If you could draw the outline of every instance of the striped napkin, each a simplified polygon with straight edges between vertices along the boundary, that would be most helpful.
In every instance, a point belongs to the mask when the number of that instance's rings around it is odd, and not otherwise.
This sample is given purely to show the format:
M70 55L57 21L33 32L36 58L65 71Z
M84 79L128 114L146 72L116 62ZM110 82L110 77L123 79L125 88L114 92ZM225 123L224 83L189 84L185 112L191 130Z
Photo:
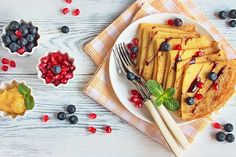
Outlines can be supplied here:
M212 34L216 41L218 41L221 47L227 52L229 57L235 56L235 51L226 40L216 29L208 20L198 9L194 3L190 0L137 0L123 13L111 24L92 41L85 45L84 50L94 61L99 67L97 71L85 88L84 93L126 121L145 134L161 144L167 147L167 145L164 140L160 132L155 124L150 124L138 118L129 112L119 101L115 95L110 82L109 77L108 71L110 51L121 32L134 21L140 18L151 14L168 12L180 14L187 16L199 22ZM198 134L208 125L210 121L206 119L199 119L199 120L186 124L180 126L190 143L192 143Z

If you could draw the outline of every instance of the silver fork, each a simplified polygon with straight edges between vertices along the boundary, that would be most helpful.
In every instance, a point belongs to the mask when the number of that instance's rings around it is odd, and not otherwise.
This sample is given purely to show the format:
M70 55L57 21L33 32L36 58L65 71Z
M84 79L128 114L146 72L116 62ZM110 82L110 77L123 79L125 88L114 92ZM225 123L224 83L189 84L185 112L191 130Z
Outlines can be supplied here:
M137 81L138 75L137 77L134 73L134 79L129 79L136 87L139 91L141 95L142 95L144 99L144 103L147 108L155 121L161 132L165 140L174 154L175 156L180 157L182 153L182 149L180 148L178 144L175 140L165 123L155 108L150 98L150 96L142 84L141 85L139 81ZM119 47L120 45L115 47L115 51L113 48L113 52L115 56L115 60L118 67L119 66L120 71L122 71L125 75L126 77L130 72L126 65L128 60L122 52L122 51L121 47Z
M176 122L164 106L164 105L159 106L161 107L157 107L157 109L161 116L165 122L169 129L172 133L183 148L184 149L188 149L186 148L190 145L188 141L180 128ZM154 102L155 100L155 96L151 95L151 94L147 87L145 80L139 75L137 73L135 69L135 65L133 63L130 59L127 48L124 42L123 44L118 44L118 45L120 52L120 57L124 58L123 59L125 68L129 71L135 74L137 78L139 78L144 86L143 86L146 91L149 95L152 101Z

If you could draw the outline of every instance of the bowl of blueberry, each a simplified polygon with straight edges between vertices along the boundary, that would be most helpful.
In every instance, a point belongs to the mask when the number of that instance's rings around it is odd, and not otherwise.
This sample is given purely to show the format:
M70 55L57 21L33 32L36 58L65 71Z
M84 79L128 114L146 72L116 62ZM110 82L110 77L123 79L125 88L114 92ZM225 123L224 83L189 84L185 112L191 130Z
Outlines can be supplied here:
M40 37L38 27L34 26L32 22L27 22L23 20L18 20L20 21L12 21L7 25L3 27L3 31L1 37L2 43L2 47L10 52L10 53L15 54L19 56L26 56L32 54L34 51L39 45L38 41Z
M39 59L39 63L37 67L38 73L38 78L43 81L45 85L54 85L52 86L57 87L60 85L65 85L69 82L68 81L74 78L74 72L76 68L75 65L75 60L68 55L68 53L63 53L59 51L55 51L57 52L52 52L48 53Z

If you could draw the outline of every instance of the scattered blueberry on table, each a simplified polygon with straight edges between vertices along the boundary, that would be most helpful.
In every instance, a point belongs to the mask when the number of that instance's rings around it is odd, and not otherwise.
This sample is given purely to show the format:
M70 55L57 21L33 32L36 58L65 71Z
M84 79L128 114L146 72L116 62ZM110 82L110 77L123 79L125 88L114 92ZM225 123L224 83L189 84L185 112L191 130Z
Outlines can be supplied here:
M220 132L216 133L215 137L217 141L222 142L225 140L225 134L223 132Z
M236 20L233 19L236 19L236 9L232 9L228 12L223 10L223 11L218 12L218 17L221 19L226 19L227 17L231 19L231 20L228 21L228 25L231 27L236 27Z
M67 26L62 26L61 28L61 32L66 34L69 33L69 27Z

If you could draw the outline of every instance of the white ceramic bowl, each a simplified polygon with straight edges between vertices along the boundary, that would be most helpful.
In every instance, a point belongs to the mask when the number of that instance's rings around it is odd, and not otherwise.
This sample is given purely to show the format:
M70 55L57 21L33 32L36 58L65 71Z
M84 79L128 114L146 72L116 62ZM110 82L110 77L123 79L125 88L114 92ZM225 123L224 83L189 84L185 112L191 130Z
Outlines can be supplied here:
M22 81L12 80L8 82L2 82L0 85L0 94L3 90L8 89L14 87L19 84L22 83L26 85L26 83ZM7 117L13 120L21 118L25 116L29 111L30 110L26 110L23 114L19 115L9 114L5 112L0 110L0 117ZM34 98L33 94L33 91L31 87L27 86L29 89L30 87L31 93L31 94Z
M38 27L38 34L39 36L37 40L37 45L34 47L33 48L31 52L25 52L21 55L16 52L11 52L11 50L7 47L6 46L3 41L2 38L6 33L6 29L8 28L10 23L9 24L4 26L2 32L1 37L2 43L2 47L7 50L10 54L16 55L22 57L28 56L33 54L35 50L35 49L39 47L40 34L40 32ZM27 22L21 19L19 20L15 20L18 21L20 23L24 22L30 24L34 26L32 22L31 21Z
M69 56L69 53L66 52L64 53L59 50L57 50L55 51L49 52L40 57L38 63L36 67L37 71L37 75L40 80L42 80L42 81L46 86L51 87L57 88L61 87L65 87L69 82L75 78L75 72L77 69L75 62L75 60L73 56L72 58L70 54ZM60 83L58 86L56 86L52 83L47 84L45 79L43 78L42 77L42 73L40 69L39 70L39 66L41 62L41 58L48 56L50 53L54 53L56 52L60 52L62 54L67 54L69 59L73 61L73 64L71 64L75 66L75 70L73 72L74 75L73 78L69 79L67 83L65 84Z

